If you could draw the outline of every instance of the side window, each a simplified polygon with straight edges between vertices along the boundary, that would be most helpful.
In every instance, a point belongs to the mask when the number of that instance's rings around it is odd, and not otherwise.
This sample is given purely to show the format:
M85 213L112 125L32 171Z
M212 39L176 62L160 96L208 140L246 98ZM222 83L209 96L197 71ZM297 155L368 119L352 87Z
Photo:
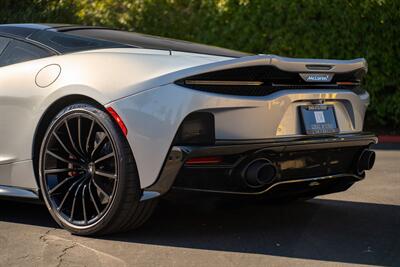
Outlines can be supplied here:
M6 38L0 36L0 55L1 55L3 51L7 46L10 41L10 39Z
M45 50L31 44L16 40L12 40L6 47L3 52L0 56L0 67L18 63L36 59L49 56L50 54Z
M69 53L73 52L90 50L106 48L122 48L133 47L124 44L98 39L72 35L64 33L59 32L47 31L38 31L28 38L30 39L46 45L53 48L58 51L62 53Z

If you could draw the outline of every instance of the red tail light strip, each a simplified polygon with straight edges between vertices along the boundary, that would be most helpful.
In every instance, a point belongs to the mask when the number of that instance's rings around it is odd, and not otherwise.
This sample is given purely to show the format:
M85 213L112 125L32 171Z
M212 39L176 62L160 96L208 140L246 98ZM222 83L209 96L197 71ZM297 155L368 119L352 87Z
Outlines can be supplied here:
M186 161L186 164L189 165L207 164L215 164L220 163L224 160L223 159L222 157L200 157L198 158L192 158Z

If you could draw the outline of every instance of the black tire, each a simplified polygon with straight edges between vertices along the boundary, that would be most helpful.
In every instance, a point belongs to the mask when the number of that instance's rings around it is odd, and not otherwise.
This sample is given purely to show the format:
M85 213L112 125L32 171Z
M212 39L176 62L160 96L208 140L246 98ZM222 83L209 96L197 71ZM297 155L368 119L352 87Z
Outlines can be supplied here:
M39 159L39 171L41 191L46 204L52 216L60 226L77 235L101 235L130 230L143 224L150 216L155 207L157 199L140 202L142 192L135 161L128 143L121 130L107 112L92 105L81 103L66 107L53 119L43 139Z

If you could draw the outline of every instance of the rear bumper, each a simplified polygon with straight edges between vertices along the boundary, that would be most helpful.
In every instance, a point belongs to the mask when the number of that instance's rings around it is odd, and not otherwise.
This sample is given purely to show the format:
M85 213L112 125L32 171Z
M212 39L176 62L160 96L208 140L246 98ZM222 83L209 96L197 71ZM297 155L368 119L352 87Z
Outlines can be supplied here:
M364 173L357 173L354 166L362 150L377 142L377 137L369 133L358 133L333 136L329 137L308 137L278 138L266 140L248 140L238 141L220 140L213 146L173 146L170 150L159 177L153 185L144 189L142 199L145 200L163 195L173 187L187 190L250 195L258 195L292 186L296 187L316 185L320 183L329 184L335 181L342 181L353 183L364 178ZM247 162L259 157L268 158L276 165L279 173L278 178L260 188L246 188L238 182L238 171ZM224 158L224 162L214 165L187 166L185 163L191 158L218 156ZM188 181L188 177L193 177L198 175L196 182Z

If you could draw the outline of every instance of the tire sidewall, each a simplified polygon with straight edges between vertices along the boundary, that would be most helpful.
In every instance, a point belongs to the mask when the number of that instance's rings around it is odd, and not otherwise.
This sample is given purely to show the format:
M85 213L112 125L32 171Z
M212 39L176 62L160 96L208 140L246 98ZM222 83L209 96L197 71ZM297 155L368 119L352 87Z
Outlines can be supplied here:
M123 150L124 144L123 142L127 142L120 129L115 124L111 117L104 111L89 104L74 104L63 109L53 120L47 130L41 144L39 163L39 178L42 195L46 205L51 215L56 221L61 226L73 233L83 235L89 235L101 232L108 225L118 212L123 200L125 194L126 182L126 175L129 171L125 168L130 164L124 164L126 161L133 160L133 155L126 155ZM82 226L73 225L61 217L52 205L47 194L45 179L43 172L43 165L44 151L46 148L51 134L61 120L73 114L77 114L79 113L83 113L92 117L98 123L102 125L109 135L117 158L117 175L118 179L114 194L112 197L111 202L104 214L95 222L91 225L82 227ZM137 204L140 199L140 195L137 195L133 201ZM135 186L139 189L140 187L139 182ZM135 172L137 175L137 171L135 167Z

